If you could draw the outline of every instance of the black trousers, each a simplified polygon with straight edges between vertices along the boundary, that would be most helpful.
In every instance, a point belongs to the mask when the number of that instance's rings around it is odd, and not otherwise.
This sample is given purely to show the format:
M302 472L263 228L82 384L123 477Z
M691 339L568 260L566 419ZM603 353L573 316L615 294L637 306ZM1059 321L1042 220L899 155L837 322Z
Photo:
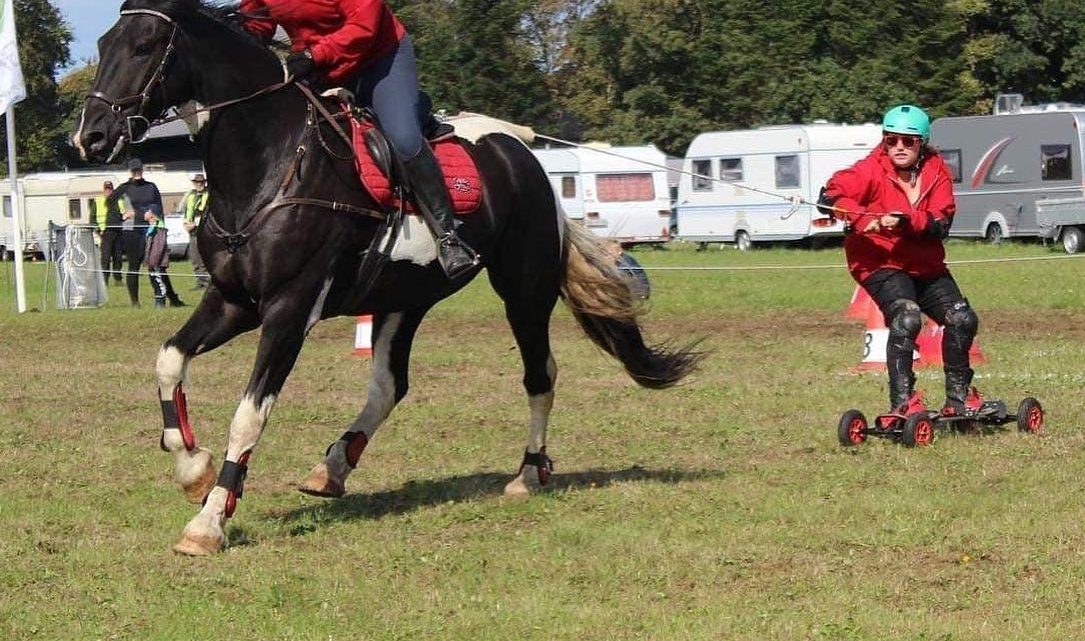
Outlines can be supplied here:
M128 260L128 272L126 276L126 283L132 304L139 304L139 274L145 255L145 229L139 229L135 230L124 230L122 234L124 250Z
M115 282L120 283L122 279L123 263L123 247L121 237L121 231L116 229L107 229L101 232L101 245L100 250L102 271L107 284L111 277Z
M888 325L891 321L890 307L895 301L906 300L916 303L924 314L947 329L943 334L943 361L946 369L960 369L970 367L969 352L973 336L961 337L953 329L955 323L947 321L947 314L962 307L967 308L968 303L951 274L947 273L931 280L915 278L899 270L883 269L875 272L861 284L878 305Z

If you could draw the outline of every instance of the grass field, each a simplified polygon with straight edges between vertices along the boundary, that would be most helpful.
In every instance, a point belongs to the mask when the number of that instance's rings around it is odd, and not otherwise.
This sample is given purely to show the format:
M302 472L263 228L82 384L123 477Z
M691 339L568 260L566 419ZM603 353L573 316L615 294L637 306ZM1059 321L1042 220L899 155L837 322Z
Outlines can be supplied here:
M314 329L251 463L245 495L227 529L231 547L216 557L192 560L169 552L194 510L171 482L172 462L157 446L161 422L152 371L157 348L185 319L187 310L130 309L123 294L101 310L59 311L41 303L46 265L28 264L30 304L45 311L15 316L10 263L0 264L0 639L189 639L406 640L617 639L1065 640L1085 637L1084 423L1085 262L1032 244L984 245L953 241L949 259L964 262L952 269L981 318L980 348L990 359L977 382L982 392L1011 402L1035 394L1049 411L1045 434L942 435L930 448L908 449L880 439L849 450L837 445L836 421L849 406L874 414L886 406L885 375L848 373L861 359L863 325L842 317L854 285L843 269L841 250L694 251L689 246L633 253L650 274L653 291L646 326L654 339L703 337L714 353L685 385L664 392L639 389L583 336L563 307L554 316L554 348L560 371L548 449L557 464L551 489L526 501L504 499L500 491L520 462L528 421L518 355L498 301L483 278L433 311L416 339L411 392L367 450L343 500L327 501L300 495L293 487L361 408L367 362L352 355L353 319L332 319ZM193 362L187 391L199 442L219 454L255 352L251 334ZM942 401L940 372L918 374L932 403ZM186 300L191 280L176 278Z

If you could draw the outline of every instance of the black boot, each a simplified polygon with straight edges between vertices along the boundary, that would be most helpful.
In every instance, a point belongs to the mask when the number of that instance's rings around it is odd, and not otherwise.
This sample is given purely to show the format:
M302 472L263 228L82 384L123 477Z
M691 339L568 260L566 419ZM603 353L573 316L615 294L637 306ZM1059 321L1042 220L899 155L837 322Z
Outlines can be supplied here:
M890 413L904 413L914 392L915 378L912 367L912 354L910 350L903 354L892 354L896 350L889 349L887 355L887 365L889 385Z
M431 229L436 237L439 262L450 280L456 280L479 264L478 255L456 235L453 206L446 187L441 169L429 146L423 145L421 151L413 158L404 162L408 186L411 192L413 203L423 212L423 217L429 225L438 224L440 229Z
M941 413L950 416L958 416L964 414L966 410L966 404L974 372L971 368L951 368L944 368L946 400Z

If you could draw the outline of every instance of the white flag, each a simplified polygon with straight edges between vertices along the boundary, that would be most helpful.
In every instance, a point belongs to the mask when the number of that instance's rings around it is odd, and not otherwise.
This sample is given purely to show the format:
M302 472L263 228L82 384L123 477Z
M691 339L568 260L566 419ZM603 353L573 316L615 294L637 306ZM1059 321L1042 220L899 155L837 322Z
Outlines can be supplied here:
M26 91L18 53L13 0L0 0L0 57L0 113L5 112L15 103L26 98Z

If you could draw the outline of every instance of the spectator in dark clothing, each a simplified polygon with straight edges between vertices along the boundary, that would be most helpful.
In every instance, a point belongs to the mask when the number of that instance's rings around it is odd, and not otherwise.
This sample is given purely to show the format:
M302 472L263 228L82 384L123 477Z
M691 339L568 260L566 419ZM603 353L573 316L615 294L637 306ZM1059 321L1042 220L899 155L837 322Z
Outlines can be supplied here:
M126 276L126 282L132 306L139 307L139 272L145 256L145 246L148 224L146 216L149 212L157 217L162 218L163 207L161 195L156 185L143 179L143 165L139 158L133 158L127 163L131 176L129 180L119 186L107 198L107 203L111 202L116 203L123 198L127 204L123 215L122 238L125 251L128 258L128 272Z
M121 237L121 231L123 220L119 202L115 199L108 199L114 190L113 181L106 181L103 185L103 194L95 199L95 209L96 223L99 230L101 242L100 252L102 273L107 284L112 280L118 285L122 283L123 264L123 249Z
M149 212L145 214L145 219L149 224L147 229L146 258L150 280L154 292L155 308L165 308L167 298L171 307L182 307L186 304L180 299L173 288L167 272L169 263L169 253L167 239L167 231L163 218L157 214Z

